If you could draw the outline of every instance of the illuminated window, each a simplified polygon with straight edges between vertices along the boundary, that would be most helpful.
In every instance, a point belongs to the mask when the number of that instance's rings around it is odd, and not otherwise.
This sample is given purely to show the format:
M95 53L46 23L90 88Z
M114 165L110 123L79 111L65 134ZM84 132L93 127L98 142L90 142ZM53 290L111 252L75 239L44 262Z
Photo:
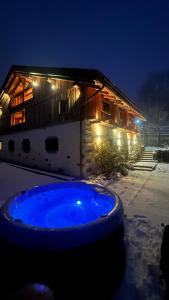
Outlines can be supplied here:
M22 111L19 111L11 115L11 126L13 126L24 123L25 121L25 110L20 110Z
M11 98L11 106L14 107L24 102L31 100L33 97L33 92L32 88L33 87L29 88L25 91L24 90L24 95L23 92L20 94Z
M28 139L23 139L22 144L22 150L27 153L30 152L31 147L30 144L30 140Z
M14 144L14 140L9 140L8 144L8 148L9 152L14 152L15 145Z
M58 138L56 137L48 137L45 141L45 150L48 152L52 152L50 153L54 152L57 152L59 149L59 145Z
M19 94L21 95L16 96L11 99L11 106L13 107L18 105L22 103L23 101L23 94Z
M74 104L80 96L80 88L78 86L74 86L74 87L70 89L69 94L69 100L71 104Z
M33 92L32 88L30 88L24 92L24 102L32 99L33 97Z
M0 141L0 151L2 151L3 147L3 143L4 142Z

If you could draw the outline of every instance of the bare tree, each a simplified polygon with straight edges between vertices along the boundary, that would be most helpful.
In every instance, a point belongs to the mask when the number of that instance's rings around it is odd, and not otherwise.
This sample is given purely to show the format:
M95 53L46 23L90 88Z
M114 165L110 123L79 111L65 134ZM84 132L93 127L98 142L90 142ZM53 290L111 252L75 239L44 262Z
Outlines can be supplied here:
M169 119L169 72L155 72L157 73L152 73L150 76L144 83L140 90L139 97L139 102L145 116L146 116L147 122L147 127L151 124L156 130L157 145L159 145L160 127L163 122L164 121L168 119Z

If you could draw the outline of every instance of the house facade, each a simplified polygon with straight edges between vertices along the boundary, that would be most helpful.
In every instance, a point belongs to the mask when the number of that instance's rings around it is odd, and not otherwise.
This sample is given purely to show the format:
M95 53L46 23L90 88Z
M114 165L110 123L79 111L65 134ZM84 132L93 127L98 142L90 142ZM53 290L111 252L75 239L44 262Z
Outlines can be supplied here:
M124 139L126 139L130 151L133 144L140 143L140 135L138 123L145 120L133 102L132 102L100 72L96 70L84 69L60 68L32 67L24 66L12 66L0 90L0 159L6 161L44 170L63 173L79 177L86 177L94 171L95 167L94 155L96 146L107 141L112 141L117 144L119 148L123 146Z

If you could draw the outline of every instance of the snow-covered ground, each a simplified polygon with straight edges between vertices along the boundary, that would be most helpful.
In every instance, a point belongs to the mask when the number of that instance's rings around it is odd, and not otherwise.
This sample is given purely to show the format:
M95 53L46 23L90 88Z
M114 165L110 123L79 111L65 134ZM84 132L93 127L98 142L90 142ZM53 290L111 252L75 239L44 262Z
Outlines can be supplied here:
M21 169L17 167L12 166L6 163L0 162L0 204L1 204L8 198L23 190L30 188L33 186L41 185L43 184L47 184L51 182L58 182L59 180L58 178L54 178L49 176L46 176L27 171L23 169Z
M125 210L125 241L127 253L127 264L123 282L113 299L116 300L143 300L158 300L163 299L164 291L160 284L160 268L159 270L161 240L162 236L161 223L165 224L169 223L169 164L162 164L161 162L153 172L139 171L130 171L127 177L120 176L116 179L112 179L108 181L104 180L100 177L95 181L107 186L119 194L123 202ZM59 179L48 176L32 173L4 163L0 163L0 203L10 196L22 190L35 185L46 184L50 182L55 182Z
M139 171L130 171L129 176L125 177L120 176L117 180L104 181L100 176L96 181L107 186L119 194L124 204L126 218L125 219L125 241L127 253L127 264L124 279L119 290L113 299L118 300L127 300L131 299L138 300L146 299L153 300L159 300L164 298L164 291L160 283L160 271L159 267L160 259L160 251L162 235L161 223L169 224L169 164L160 163L153 172Z
M148 147L149 146L145 147L146 152L147 151L153 151L162 150L166 151L164 150L169 150L169 146L165 145L167 146L159 147L150 146Z

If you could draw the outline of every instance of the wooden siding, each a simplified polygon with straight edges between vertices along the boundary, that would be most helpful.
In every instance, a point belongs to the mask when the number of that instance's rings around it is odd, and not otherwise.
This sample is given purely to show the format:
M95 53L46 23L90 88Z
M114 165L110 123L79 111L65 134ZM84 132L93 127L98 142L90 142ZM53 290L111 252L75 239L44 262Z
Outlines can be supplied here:
M10 102L7 109L5 113L0 120L0 128L1 132L5 131L24 129L36 128L52 124L56 122L60 122L71 121L80 119L80 100L81 94L80 89L77 85L73 85L73 81L58 80L42 78L37 78L39 79L35 81L32 77L32 83L30 87L30 79L24 82L29 82L29 84L25 84L25 90L20 91L19 95L12 94L12 89L17 85L18 81L18 77L11 80L12 87L10 84L7 90L11 92L10 97ZM24 110L25 112L25 124L15 122L14 117L17 113ZM13 126L10 129L10 123Z
M135 123L136 115L133 114L126 109L128 108L123 108L120 101L115 98L114 95L111 98L106 91L102 92L102 91L97 93L87 105L86 109L85 110L86 114L85 117L91 119L97 119L104 122L108 123L117 127L121 127L122 128L133 131L137 131L137 127ZM88 87L87 90L86 95L86 101L92 97L96 92L96 90L92 88ZM119 105L116 103L120 103Z
M122 100L116 98L114 94L106 88L102 90L99 85L80 83L79 86L71 80L62 80L53 78L29 76L25 77L19 74L11 76L5 92L10 98L8 106L4 100L3 107L3 111L5 112L0 120L0 130L3 132L18 129L29 129L41 127L53 124L57 122L75 121L86 118L106 122L114 126L136 131L137 129L135 122L135 115L128 111L127 106L122 105ZM16 114L21 111L25 111L25 118L23 124L13 121L11 129L11 121Z

